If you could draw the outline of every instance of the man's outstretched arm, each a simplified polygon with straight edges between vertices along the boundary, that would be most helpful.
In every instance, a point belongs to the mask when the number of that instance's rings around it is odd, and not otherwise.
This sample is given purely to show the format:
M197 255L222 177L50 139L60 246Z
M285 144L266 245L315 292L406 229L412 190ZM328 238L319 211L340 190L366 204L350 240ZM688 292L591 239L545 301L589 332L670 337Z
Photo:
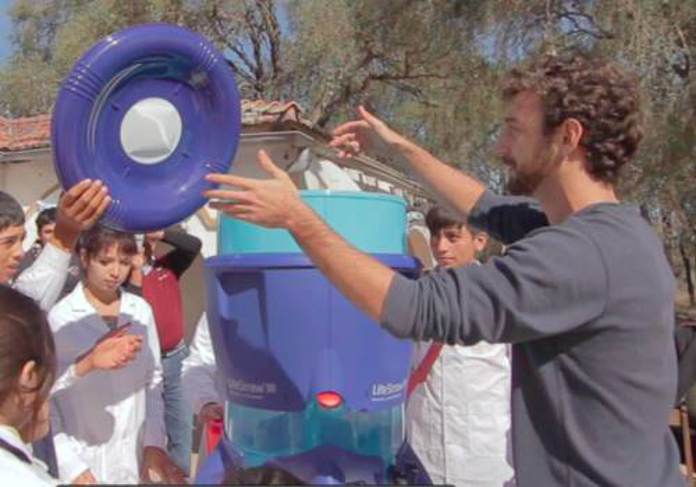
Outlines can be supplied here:
M296 188L285 172L276 167L267 155L262 151L258 155L260 165L270 174L270 179L249 179L226 174L209 175L208 180L238 188L207 191L204 196L218 200L211 203L211 207L225 212L233 217L268 227L287 229L322 273L349 299L373 319L379 320L394 271L357 249L332 230L316 213L300 199Z
M358 119L340 125L333 131L334 137L330 145L338 149L340 156L351 156L363 151L380 155L396 160L403 166L410 166L422 180L443 203L465 216L469 214L485 190L485 186L474 178L441 161L427 151L388 127L385 123L360 106L358 110Z
M595 318L604 308L607 294L605 268L595 243L579 228L550 228L510 247L505 256L494 258L484 265L459 267L432 273L417 280L409 280L352 246L330 228L303 202L288 175L273 164L263 150L259 155L259 162L269 175L269 179L249 179L226 174L209 175L209 180L236 187L207 191L205 196L217 199L210 205L236 218L265 226L288 229L322 273L353 303L395 336L420 340L429 339L454 344L469 344L483 339L491 343L528 341L568 331ZM577 255L593 255L581 269L568 265Z

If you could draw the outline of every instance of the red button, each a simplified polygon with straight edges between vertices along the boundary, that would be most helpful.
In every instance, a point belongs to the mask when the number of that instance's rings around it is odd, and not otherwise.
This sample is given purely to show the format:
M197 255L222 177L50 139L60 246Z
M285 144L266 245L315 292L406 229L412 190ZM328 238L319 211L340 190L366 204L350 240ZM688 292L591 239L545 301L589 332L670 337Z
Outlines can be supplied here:
M316 398L318 403L325 408L334 408L340 405L342 401L341 396L337 393L333 391L324 391L316 394Z

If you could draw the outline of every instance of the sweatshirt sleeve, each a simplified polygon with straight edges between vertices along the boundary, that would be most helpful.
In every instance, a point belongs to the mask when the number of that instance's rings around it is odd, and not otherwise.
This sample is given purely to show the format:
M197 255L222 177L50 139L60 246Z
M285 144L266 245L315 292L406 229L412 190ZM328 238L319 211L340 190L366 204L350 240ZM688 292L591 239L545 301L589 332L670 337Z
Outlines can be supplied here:
M70 387L79 381L79 377L76 372L76 367L75 362L66 368L63 372L59 374L52 387L51 391L51 395L57 394L59 392Z
M409 337L416 340L434 340L454 344L473 344L479 341L512 343L529 341L570 331L592 320L603 312L607 296L607 279L606 268L601 254L595 243L579 228L554 226L540 230L510 247L504 256L491 258L486 264L444 269L428 273L417 280L411 280L399 275L394 276L387 294L380 321L384 328L397 337Z
M182 231L168 229L166 230L162 241L172 246L174 249L159 259L162 265L172 270L179 279L193 263L200 252L202 245L202 241L197 237Z
M521 239L531 231L548 225L548 220L538 201L529 198L505 196L499 195L487 190L479 199L468 217L468 223L472 226L485 231L497 240L504 244L509 245Z
M49 311L58 300L67 278L71 255L49 243L44 247L34 263L17 278L14 287L21 292L37 301L44 311Z

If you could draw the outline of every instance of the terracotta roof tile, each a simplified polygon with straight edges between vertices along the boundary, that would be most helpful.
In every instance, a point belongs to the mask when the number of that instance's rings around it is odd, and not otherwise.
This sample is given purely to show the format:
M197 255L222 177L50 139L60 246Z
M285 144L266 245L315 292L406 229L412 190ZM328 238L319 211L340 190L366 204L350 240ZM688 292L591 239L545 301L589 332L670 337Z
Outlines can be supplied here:
M50 136L50 115L37 115L39 116L10 119L0 117L0 150L5 151L18 151L44 147L49 146Z
M296 101L284 102L260 100L242 100L242 126L254 126L268 124L274 124L293 123L302 125L308 128L312 128L310 122L301 116L303 109Z
M263 128L299 127L314 131L320 136L320 131L314 130L311 123L302 117L303 108L295 101L286 102L259 100L242 100L242 127L252 128L256 127ZM46 114L32 117L19 118L13 119L0 117L0 151L11 152L48 147L50 143L50 115Z
M296 130L302 130L311 132L312 136L325 140L329 140L329 135L325 132L314 127L311 122L303 117L303 109L296 101L284 102L260 100L242 100L241 104L242 112L242 130L253 131ZM33 149L46 148L50 146L50 115L44 114L39 116L12 119L0 117L0 153L10 153ZM400 173L402 178L417 190L419 186L408 175L404 174L402 169L391 164L387 161L382 162L366 157L361 157L361 165L367 165L382 174L385 170ZM388 170L383 166L390 166Z

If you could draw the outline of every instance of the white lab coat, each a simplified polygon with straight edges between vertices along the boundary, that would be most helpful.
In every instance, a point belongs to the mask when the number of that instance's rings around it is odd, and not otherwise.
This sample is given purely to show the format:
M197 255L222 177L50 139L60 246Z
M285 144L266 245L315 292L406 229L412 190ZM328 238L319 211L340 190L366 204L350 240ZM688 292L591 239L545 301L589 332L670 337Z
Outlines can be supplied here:
M44 311L49 311L58 299L67 279L71 258L71 254L62 250L48 242L42 250L33 265L20 274L14 282L13 287L36 301Z
M53 391L51 418L57 457L63 481L69 482L88 468L100 483L139 483L139 464L143 448L150 445L165 448L165 435L160 348L151 307L141 298L126 292L122 292L117 326L132 323L130 332L144 335L143 347L133 361L120 370L106 371L96 370L77 380L68 380L65 388L65 379L72 374L74 360L93 345L98 338L110 330L85 297L82 284L78 284L74 291L57 304L49 314L49 321L55 337L59 372L64 388Z
M510 430L510 406L511 366L507 345L480 342L472 346L444 346L425 382L415 388L408 400L407 407L407 436L411 445L435 484L452 484L458 487L495 487L514 485L514 472L511 459ZM413 366L414 370L424 357L431 342L415 343Z
M53 487L58 485L58 481L49 475L45 464L40 460L33 457L31 447L24 442L15 429L4 424L0 424L0 438L19 450L32 462L30 463L21 460L16 456L5 449L0 447L0 483L3 487L15 485L25 487Z
M182 366L182 383L185 397L195 414L200 413L201 407L210 402L216 402L222 404L224 400L224 388L222 375L217 373L217 367L206 313L202 314L198 324L189 350L189 354L185 359Z
M33 457L32 450L30 445L25 444L14 428L0 423L0 438L25 454L32 463L28 463L20 459L12 453L5 449L0 447L0 486L54 487L59 484L58 480L50 476L44 463Z

